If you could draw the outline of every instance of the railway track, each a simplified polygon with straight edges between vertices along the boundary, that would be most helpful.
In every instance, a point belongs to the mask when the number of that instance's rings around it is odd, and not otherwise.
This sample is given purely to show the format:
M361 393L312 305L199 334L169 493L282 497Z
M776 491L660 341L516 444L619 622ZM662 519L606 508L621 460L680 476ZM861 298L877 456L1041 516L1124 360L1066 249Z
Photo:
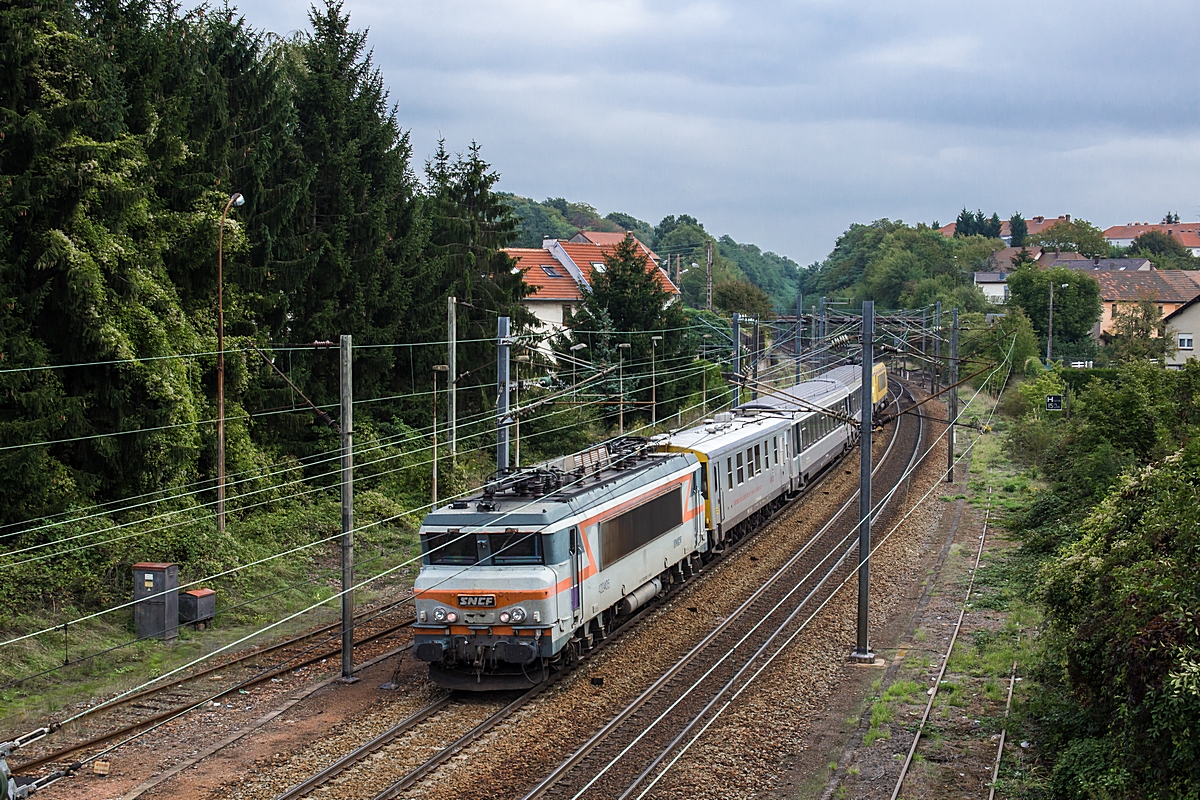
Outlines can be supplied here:
M548 689L554 682L553 678L525 693L481 709L478 695L444 695L334 762L319 773L275 796L274 800L298 800L337 779L341 797L369 800L391 800L401 795ZM704 651L712 642L726 635L744 615L740 612L733 614L643 696L647 700L656 695L660 687L677 679L686 671L690 656ZM855 501L857 492L836 513L820 534L809 541L788 563L795 566L822 541L822 537ZM792 573L782 570L743 606L743 611L760 602L770 589ZM661 605L661 598L622 625L603 644L610 644L646 614ZM635 708L627 708L614 723L618 724L631 719L641 721L646 715L643 703ZM898 424L876 471L881 470L900 437ZM755 538L752 534L744 537L730 547L716 564ZM530 795L539 796L555 788L556 780L549 779ZM809 486L802 498L824 482L824 476ZM913 464L918 449L915 444L907 465ZM393 775L384 786L383 771ZM419 753L432 753L426 759L414 758ZM589 658L604 649L597 648L584 658ZM434 719L443 719L446 724L434 725ZM609 737L597 734L597 743ZM911 425L921 426L921 421L913 419ZM584 759L585 755L573 761L572 766ZM453 725L446 717L454 716Z
M753 594L672 667L631 702L526 795L525 800L548 797L583 798L631 798L638 794L679 748L703 732L718 708L754 677L753 668L790 639L801 625L805 613L819 606L842 578L858 566L853 556L857 546L857 516L845 513L856 505L857 492L808 541ZM873 473L884 473L889 490L920 458L923 421L903 416L904 436L897 424L891 443ZM890 453L902 438L910 441L906 456ZM877 511L876 518L887 510L885 506Z
M168 720L204 702L214 701L339 655L341 623L339 621L267 647L254 649L172 681L136 692L97 709L96 717L82 717L75 725L86 719L90 730L100 726L101 731L14 766L13 773L26 774L49 765L70 763L71 757ZM410 598L406 597L356 616L355 627L359 637L353 644L358 652L391 636L408 630L413 618L407 615L398 621L389 613L403 605ZM204 678L222 680L226 688L215 690L201 682Z

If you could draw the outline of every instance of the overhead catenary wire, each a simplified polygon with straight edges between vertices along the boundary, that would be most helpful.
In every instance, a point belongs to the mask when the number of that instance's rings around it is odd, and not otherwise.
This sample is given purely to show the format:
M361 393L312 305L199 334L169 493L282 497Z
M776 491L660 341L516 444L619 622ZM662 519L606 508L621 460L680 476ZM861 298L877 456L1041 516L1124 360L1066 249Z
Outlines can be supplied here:
M217 579L251 567L260 565L281 557L294 554L313 547L339 539L343 534L339 533L242 565L180 585L177 589L182 589ZM127 602L70 621L66 624L78 624L134 605L141 600ZM53 627L15 637L0 643L1 647L38 636L62 630L64 624L59 624ZM418 507L356 529L355 532L389 522L418 512L429 507L425 505ZM432 460L409 464L368 477L372 478L398 471L432 464ZM62 555L64 553L58 552L36 558L5 565L0 565L0 569ZM75 549L80 550L122 540L147 533L143 531L135 534L82 547ZM572 423L560 428L542 432L538 435L547 435L556 431L575 427L578 423ZM303 495L317 492L331 487L315 487L298 494ZM399 456L391 456L377 461L363 463L358 466L367 466ZM446 499L452 499L479 490L475 488ZM278 502L275 498L249 507ZM571 408L564 408L547 415L568 412ZM489 445L485 445L461 452L468 452L477 449L486 449ZM196 520L186 520L177 524L189 524ZM681 376L673 380L685 380L689 376ZM649 426L643 426L635 430L642 430ZM481 431L473 436L484 435ZM237 510L245 510L245 506Z

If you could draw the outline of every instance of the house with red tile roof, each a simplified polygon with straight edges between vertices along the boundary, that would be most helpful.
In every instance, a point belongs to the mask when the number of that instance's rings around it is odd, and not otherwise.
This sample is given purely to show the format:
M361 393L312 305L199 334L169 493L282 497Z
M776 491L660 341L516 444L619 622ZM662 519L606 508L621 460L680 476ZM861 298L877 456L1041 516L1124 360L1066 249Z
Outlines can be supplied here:
M1027 235L1032 236L1040 233L1060 221L1068 223L1072 222L1069 214L1051 218L1040 215L1026 219ZM1000 237L1007 245L1011 244L1012 234L1009 220L1002 220ZM950 238L955 235L956 223L952 223L937 228L944 237Z
M1121 313L1130 313L1142 300L1149 300L1157 305L1160 312L1166 318L1200 295L1200 282L1183 271L1176 270L1120 271L1109 270L1088 272L1099 282L1102 305L1101 317L1094 331L1096 336L1112 334L1116 315Z
M1122 247L1129 247L1138 236L1151 231L1162 232L1177 240L1195 256L1200 256L1200 222L1166 224L1162 223L1154 224L1143 222L1134 222L1123 225L1112 226L1104 231L1105 239L1111 244Z
M504 251L515 260L526 284L533 290L522 302L534 315L542 326L554 330L561 329L565 321L582 300L597 273L602 273L605 268L605 256L613 252L627 234L622 234L612 242L617 235L605 233L609 240L603 242L545 239L541 248L508 248ZM648 257L648 270L652 270L661 287L677 301L680 297L680 290L659 265L658 256L639 242L638 244ZM592 231L587 236L601 236Z

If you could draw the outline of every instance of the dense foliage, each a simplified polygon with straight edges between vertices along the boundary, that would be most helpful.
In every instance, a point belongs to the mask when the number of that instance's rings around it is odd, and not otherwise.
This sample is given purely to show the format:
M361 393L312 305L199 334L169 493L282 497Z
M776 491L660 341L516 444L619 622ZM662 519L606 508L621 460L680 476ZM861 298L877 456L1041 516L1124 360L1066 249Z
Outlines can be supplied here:
M327 449L331 433L310 414L257 414L297 405L296 394L248 347L335 340L344 332L355 336L355 393L360 400L424 391L441 353L393 346L445 339L445 297L452 293L491 313L462 314L460 337L467 341L493 335L496 312L523 318L518 304L526 289L501 249L516 237L516 219L492 190L497 179L476 148L455 157L441 149L421 181L411 166L411 148L365 43L336 1L311 9L311 31L282 42L254 29L228 7L187 12L148 0L90 4L55 0L0 8L1 72L6 88L0 100L0 194L6 214L0 227L0 447L0 465L10 478L0 489L0 522L11 522L206 479L213 475L218 223L232 193L242 193L246 205L232 208L222 231L229 472L238 473ZM339 389L336 352L283 350L274 359L316 403L335 403ZM363 408L363 425L418 413L411 400L397 399ZM468 344L459 361L471 370L489 361L488 346ZM467 396L476 408L488 398Z
M1195 577L1200 568L1200 522L1196 501L1200 471L1200 365L1193 361L1177 372L1142 362L1128 364L1070 396L1071 418L1046 414L1040 405L1045 394L1064 392L1061 370L1046 371L1021 387L1021 422L1011 433L1014 452L1043 471L1052 489L1032 505L1019 530L1025 552L1042 560L1041 576L1031 585L1051 622L1039 671L1040 687L1032 711L1046 741L1041 743L1054 768L1048 791L1053 798L1182 798L1198 796L1200 749L1193 733L1200 718L1200 629L1194 616L1199 602Z
M657 252L673 280L679 278L685 305L702 309L706 304L706 247L711 245L713 254L714 307L729 313L736 311L766 316L775 308L786 313L795 306L800 266L787 257L764 251L752 244L739 243L727 234L717 238L708 233L701 222L687 214L666 216L656 226L621 212L613 212L603 217L593 206L553 197L542 202L514 195L506 195L519 221L517 246L540 247L543 238L569 239L581 231L626 231Z

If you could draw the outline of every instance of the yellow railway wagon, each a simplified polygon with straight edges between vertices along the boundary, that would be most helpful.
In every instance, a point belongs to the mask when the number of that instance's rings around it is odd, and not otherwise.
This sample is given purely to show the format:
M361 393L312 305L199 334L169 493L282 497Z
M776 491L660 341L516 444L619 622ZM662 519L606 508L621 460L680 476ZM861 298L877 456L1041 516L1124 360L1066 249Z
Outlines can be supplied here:
M887 373L886 368L881 362L874 365L872 373L872 403L877 408L881 407L884 403L887 393Z

